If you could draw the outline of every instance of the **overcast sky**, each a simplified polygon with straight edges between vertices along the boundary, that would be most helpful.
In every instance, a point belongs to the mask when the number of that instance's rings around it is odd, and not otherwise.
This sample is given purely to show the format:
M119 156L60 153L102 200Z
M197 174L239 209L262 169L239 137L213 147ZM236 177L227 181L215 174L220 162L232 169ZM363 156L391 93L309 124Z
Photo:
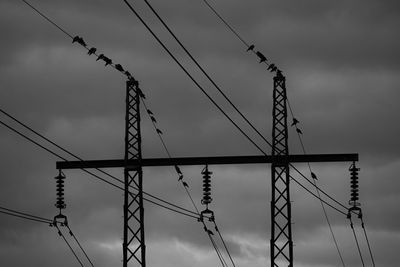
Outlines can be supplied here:
M376 265L382 267L397 267L400 260L400 212L399 208L400 128L398 121L400 92L399 46L400 4L394 0L321 1L209 0L242 36L282 69L287 79L288 96L302 133L307 153L360 153L360 199ZM123 158L125 77L91 55L19 0L0 0L0 107L44 135L85 159ZM89 47L93 46L129 71L138 80L173 156L260 155L259 151L232 126L179 68L121 1L29 0L73 36L82 36ZM271 140L273 76L218 19L201 0L151 0L153 5L203 67L238 107L267 138ZM211 166L213 201L211 207L238 266L269 266L270 213L270 165L237 166ZM120 266L122 257L122 214L123 192L78 170L66 172L65 211L71 226L97 267ZM58 159L0 125L0 206L48 218L58 214L55 205L55 164ZM192 219L147 203L144 208L148 267L221 266L200 224ZM32 266L79 266L63 240L47 225L0 214L0 265L9 267ZM295 266L342 266L319 202L292 182L294 258ZM131 3L171 50L218 103L269 153L270 149L250 131L166 32L141 0ZM144 190L188 209L193 209L172 168L145 168L144 173ZM319 186L343 203L348 203L350 192L348 163L310 164L317 177ZM362 266L348 220L341 214L327 207L329 217L346 266ZM142 113L143 157L167 157L149 119ZM201 166L182 168L195 201L199 206L202 195ZM358 220L354 219L365 262L372 267L365 240ZM290 153L303 153L295 132L290 128ZM24 130L2 114L0 120L20 130ZM122 179L122 169L106 170ZM309 176L306 165L296 164L298 168ZM292 171L294 177L306 185L306 181ZM57 150L68 159L73 158Z

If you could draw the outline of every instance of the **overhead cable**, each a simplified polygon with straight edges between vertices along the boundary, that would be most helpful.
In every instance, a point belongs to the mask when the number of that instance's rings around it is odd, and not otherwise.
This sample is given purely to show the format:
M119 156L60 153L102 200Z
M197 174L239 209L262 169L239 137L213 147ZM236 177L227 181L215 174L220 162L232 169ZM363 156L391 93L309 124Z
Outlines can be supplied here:
M148 202L164 208L195 219L198 219L198 216L194 215L193 216L193 212L183 208L171 203L171 207L172 206L176 208L172 208L162 204L156 202L150 199L146 198L143 199ZM8 125L2 121L0 121L0 125L1 124L19 135L39 147L50 153L58 158L59 158L65 161L69 161L67 159L63 157L35 141L31 138L12 127ZM110 182L101 177L96 174L85 169L81 170L100 180L112 186L121 190L124 190L124 188L120 186ZM168 203L169 202L163 201L164 203ZM162 199L158 198L156 199L160 200ZM178 206L179 208L181 210L178 210Z
M45 218L33 215L27 213L21 212L11 209L3 207L0 207L0 213L28 220L38 222L47 224L51 224L53 220Z
M263 154L266 155L268 154L250 138L238 125L211 97L193 77L183 66L159 38L132 6L127 0L123 0L128 7L142 23L157 41L172 58L186 74L195 84L206 96L233 125ZM272 147L272 145L246 118L247 122L256 132L268 145ZM305 175L301 173L298 169L294 167L294 165L290 163L290 166L294 168L302 177L306 178L311 185L315 187L313 183L307 179ZM346 208L344 205L335 200L322 190L323 193L333 200L338 203L342 206ZM293 176L290 177L295 180ZM313 195L317 197L314 193Z
M367 242L368 247L370 256L374 267L375 267L375 262L374 258L370 244L366 229L365 224L362 216L361 218L361 225L363 229L364 235Z
M17 123L41 138L53 145L64 152L77 159L82 161L83 159L75 154L62 147L42 134L38 132L31 127L24 123L1 108L0 107L0 112L2 113ZM184 208L177 205L164 200L147 192L142 192L147 196L151 197L157 200L173 207L179 209L183 210L185 212L193 214L191 215L196 215L196 213L190 210ZM53 153L31 139L27 137L23 136L25 138L44 149L55 156L63 160L67 160L57 154L53 154ZM122 180L100 169L96 168L96 170L123 184ZM110 183L102 178L97 177L105 182ZM131 185L130 187L136 190L138 190L137 188ZM92 175L95 175L90 172L84 171ZM125 190L121 187L116 187L122 190ZM3 125L7 127L4 123ZM113 183L109 185L114 185ZM9 128L14 131L13 129Z
M94 267L94 264L93 263L89 257L85 250L82 246L78 239L77 239L75 235L72 231L69 225L67 223L66 227L68 228L69 232L69 233L73 238L76 242L80 248L81 250L84 254L87 260L88 260L92 267Z
M71 246L69 242L67 240L62 232L59 228L57 224L54 224L56 225L52 225L57 229L58 233L58 235L62 238L69 248L70 250L73 254L75 258L79 263L82 267L84 267L84 266L82 262L79 258L74 250Z
M229 116L228 116L226 112L222 110L222 109L204 90L194 79L187 71L177 60L161 41L147 25L142 19L136 12L129 3L124 0L124 1L128 6L138 17L146 27L170 55L175 61L184 71L189 77L203 92L209 99L224 115L251 143L261 152L265 155L268 155L239 127ZM39 14L54 25L69 37L73 39L74 37L56 24L55 22L51 20L46 16L42 16L42 11ZM25 0L21 0L36 11L37 9L35 8ZM302 173L291 164L290 164L300 175L306 178ZM89 49L90 48L84 47L89 51L88 54L93 54L93 48ZM259 135L268 143L269 143L262 134L258 132ZM98 178L111 185L111 183L99 177ZM125 74L129 77L130 73L125 70ZM117 70L119 70L114 65L110 65ZM291 176L292 179L295 180L295 178ZM87 172L89 171L84 170Z
M352 230L353 234L356 244L357 248L360 258L361 262L363 267L365 267L364 259L363 258L360 247L359 243L354 227L353 222L351 218L351 217L349 218L350 222L350 226Z

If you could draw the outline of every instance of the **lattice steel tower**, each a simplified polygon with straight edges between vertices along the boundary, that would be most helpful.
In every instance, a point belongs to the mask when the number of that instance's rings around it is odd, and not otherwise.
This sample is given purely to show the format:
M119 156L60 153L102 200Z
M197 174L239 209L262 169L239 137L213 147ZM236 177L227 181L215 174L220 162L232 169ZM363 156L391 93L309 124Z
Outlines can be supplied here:
M125 149L124 188L124 219L123 242L123 267L127 267L129 262L133 257L142 267L146 267L145 254L144 217L143 198L143 176L141 162L142 158L141 143L140 118L140 89L137 81L132 78L127 81L126 91L125 140ZM131 185L139 189L135 195L130 189ZM128 164L128 160L135 160L140 164L132 165Z
M293 247L291 221L291 208L289 184L290 183L289 166L289 160L283 160L285 161L272 163L271 170L272 191L271 210L271 236L270 245L271 267L282 266L293 267ZM287 111L286 100L286 94L285 77L279 73L274 78L273 101L273 118L272 141L272 156L289 156L288 145Z

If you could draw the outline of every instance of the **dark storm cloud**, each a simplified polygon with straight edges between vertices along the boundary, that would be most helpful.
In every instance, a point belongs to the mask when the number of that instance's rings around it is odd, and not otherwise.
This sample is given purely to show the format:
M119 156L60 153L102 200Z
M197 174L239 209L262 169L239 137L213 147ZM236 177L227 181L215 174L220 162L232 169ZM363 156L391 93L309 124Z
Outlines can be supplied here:
M286 74L290 101L304 133L304 142L309 153L359 152L361 161L361 197L376 255L383 266L395 266L399 256L385 251L386 243L395 248L399 243L397 222L400 215L394 205L399 199L396 175L399 166L397 153L399 128L396 124L398 113L398 39L399 7L397 1L227 1L211 2L244 37L271 60L281 66ZM87 55L85 51L19 1L2 0L0 4L0 32L2 36L0 47L0 91L1 107L74 152L87 159L118 158L123 156L124 98L125 83L123 76ZM90 46L94 46L130 71L139 81L147 97L147 103L155 115L173 156L237 155L260 154L216 110L160 47L121 1L105 1L38 1L32 2L73 35L81 35ZM195 56L238 107L269 137L271 130L271 111L272 81L270 76L218 20L201 1L155 1L151 2ZM213 208L222 231L239 266L265 266L268 254L270 182L269 166L213 167ZM99 266L115 265L121 260L122 191L97 182L78 171L68 171L66 197L71 224ZM55 213L55 159L4 128L0 131L3 166L0 170L1 205L51 218ZM146 232L151 266L215 266L217 262L202 228L195 220L146 204ZM38 265L43 266L71 266L75 262L56 233L47 227L2 216L0 262L8 266ZM336 266L338 262L319 203L294 184L292 190L295 249L298 266ZM170 168L145 169L145 190L190 209L190 202ZM210 93L235 119L239 119L157 22L141 1L134 1L135 6L176 55ZM319 184L345 204L349 195L347 163L328 166L312 165L319 178ZM331 221L348 263L355 267L359 263L347 220L329 209ZM165 155L147 117L143 114L144 156L160 157ZM184 171L197 204L201 198L201 168L184 167ZM302 153L291 129L291 153ZM117 177L122 177L121 171L112 170ZM299 166L307 174L305 166Z

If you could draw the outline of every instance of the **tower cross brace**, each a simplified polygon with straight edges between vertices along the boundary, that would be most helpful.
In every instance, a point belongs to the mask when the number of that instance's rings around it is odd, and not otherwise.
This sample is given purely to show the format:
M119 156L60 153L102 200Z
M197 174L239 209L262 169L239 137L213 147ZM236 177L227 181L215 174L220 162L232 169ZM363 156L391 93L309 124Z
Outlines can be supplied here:
M272 151L271 156L266 155L207 157L161 158L142 158L140 123L140 91L137 80L129 79L126 84L125 142L125 159L94 160L82 161L60 161L55 164L57 169L119 168L124 168L123 243L123 267L127 267L129 262L133 259L142 267L146 267L146 251L144 229L143 184L143 176L142 167L186 165L213 165L236 164L271 164L271 183L272 187L271 214L271 225L270 254L272 267L281 266L293 267L293 245L291 224L290 180L289 167L291 163L328 162L353 162L358 161L358 154L354 153L348 154L324 154L290 155L288 149L286 94L285 77L279 74L274 77L273 106ZM133 185L139 189L135 195L128 188Z

